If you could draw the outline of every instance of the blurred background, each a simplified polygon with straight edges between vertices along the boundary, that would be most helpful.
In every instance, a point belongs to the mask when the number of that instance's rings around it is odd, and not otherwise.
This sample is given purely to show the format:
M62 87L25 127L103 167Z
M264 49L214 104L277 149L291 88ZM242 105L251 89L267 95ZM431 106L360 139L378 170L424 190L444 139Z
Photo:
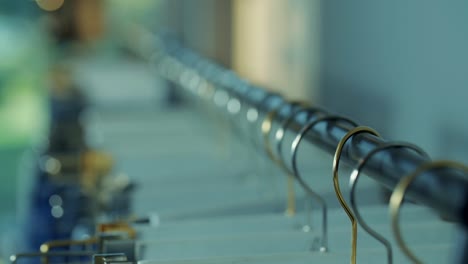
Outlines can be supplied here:
M116 141L108 142L100 131L95 111L130 121L108 129L127 129L154 112L157 122L171 121L173 109L184 108L187 103L173 86L160 78L149 67L147 38L156 33L170 34L180 40L182 44L234 71L254 84L275 91L292 100L303 99L377 129L385 138L409 141L422 147L435 157L468 162L468 123L466 119L468 91L468 3L464 1L388 1L244 0L0 0L0 171L0 255L5 256L14 251L36 247L39 241L28 245L20 234L29 233L28 241L68 237L72 231L62 229L47 233L34 230L25 231L24 226L42 226L57 220L43 214L42 203L65 226L77 226L76 217L63 220L62 200L92 199L78 194L95 188L102 175L123 173L119 166L125 158L112 153L137 151L148 146L144 142L129 149ZM120 194L130 192L131 183L116 175L114 182ZM59 169L67 180L58 184L50 179ZM130 210L121 204L112 210ZM128 132L125 137L136 137Z

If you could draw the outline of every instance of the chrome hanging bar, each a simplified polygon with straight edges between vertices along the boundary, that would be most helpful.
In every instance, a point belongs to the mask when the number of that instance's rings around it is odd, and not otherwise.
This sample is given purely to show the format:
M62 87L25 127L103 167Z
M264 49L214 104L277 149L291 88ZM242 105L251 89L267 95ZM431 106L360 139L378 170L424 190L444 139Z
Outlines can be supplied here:
M160 75L195 95L196 97L208 102L226 113L243 134L242 136L250 139L258 150L261 143L261 124L266 115L273 110L277 111L274 121L279 122L288 118L291 113L301 106L293 105L279 95L253 85L238 77L235 73L216 64L183 47L172 39L163 38L157 38L158 51L149 59ZM447 169L426 172L414 182L408 190L408 197L418 203L423 204L433 209L444 218L468 226L468 175L462 175L456 171ZM372 159L367 162L363 172L384 186L392 190L402 177L413 171L428 159L412 151L402 148L394 148L377 153ZM337 121L324 121L311 128L303 141L316 146L333 156L338 143L343 136L353 128L349 123ZM353 167L371 151L378 147L391 142L366 133L359 133L345 144L341 158L342 162ZM310 115L306 118L297 115L288 127L289 132L298 133L307 123L324 115L326 111L319 111Z

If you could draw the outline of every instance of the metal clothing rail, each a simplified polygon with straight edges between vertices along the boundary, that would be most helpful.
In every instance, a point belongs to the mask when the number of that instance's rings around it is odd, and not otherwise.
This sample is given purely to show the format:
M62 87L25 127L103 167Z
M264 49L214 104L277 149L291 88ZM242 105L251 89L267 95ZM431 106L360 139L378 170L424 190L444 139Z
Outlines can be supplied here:
M234 73L210 61L183 47L173 40L160 40L158 46L162 47L151 59L159 74L191 92L200 98L210 102L219 108L224 109L227 114L246 135L255 138L254 144L261 144L259 138L261 134L261 123L269 113L276 110L273 121L280 122L288 118L299 109L306 111L305 107L287 102L282 96L252 85L240 78ZM446 169L425 172L413 182L407 192L407 196L417 203L423 204L433 209L444 218L461 224L468 228L468 176L452 169ZM393 148L378 153L368 161L363 171L369 176L383 185L392 190L402 177L411 173L427 159L409 149ZM333 155L340 140L353 127L350 123L330 120L321 122L312 128L305 136L304 142L308 142ZM372 150L390 141L366 133L355 134L345 145L340 160L353 167ZM311 112L307 119L296 115L288 127L288 132L297 133L311 121L318 118L326 112Z

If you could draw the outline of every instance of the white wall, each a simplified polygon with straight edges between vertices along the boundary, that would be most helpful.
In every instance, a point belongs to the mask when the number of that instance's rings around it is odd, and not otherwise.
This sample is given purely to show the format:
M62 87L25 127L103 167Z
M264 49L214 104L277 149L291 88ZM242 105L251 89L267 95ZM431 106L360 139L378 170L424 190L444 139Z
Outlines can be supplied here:
M321 101L326 107L355 118L365 124L380 129L387 138L405 140L418 144L427 150L435 157L468 161L468 103L468 1L368 1L364 0L346 1L327 0L322 2L322 40L321 44L322 70Z

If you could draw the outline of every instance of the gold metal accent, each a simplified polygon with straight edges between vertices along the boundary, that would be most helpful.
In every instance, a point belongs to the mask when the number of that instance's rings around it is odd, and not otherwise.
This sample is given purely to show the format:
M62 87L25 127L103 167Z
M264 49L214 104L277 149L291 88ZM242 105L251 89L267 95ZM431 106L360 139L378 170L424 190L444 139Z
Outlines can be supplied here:
M296 200L294 184L294 176L288 174L287 177L287 207L285 211L285 215L289 217L291 217L295 215L296 213Z
M437 169L444 169L451 168L459 170L468 173L468 167L462 164L451 161L436 161L434 162L430 162L424 163L411 173L400 180L393 192L390 199L390 208L391 224L392 228L397 244L404 254L414 263L420 264L423 263L409 248L403 238L401 233L399 220L401 207L403 203L404 197L407 189L414 180L414 179L420 175L425 171Z
M421 155L428 159L430 158L422 149L415 145L409 143L399 142L392 142L375 148L369 152L368 152L366 156L360 160L358 164L354 169L350 177L350 203L357 221L365 231L375 239L381 243L386 249L387 253L387 263L393 263L393 255L391 243L380 234L371 228L365 221L361 215L358 209L356 202L356 189L359 179L362 170L370 159L376 154L383 151L395 148L403 148L410 149Z
M352 137L357 134L362 133L369 133L374 135L379 136L378 132L371 128L364 126L359 126L352 129L347 133L343 137L338 144L334 155L333 164L333 180L335 192L338 199L343 209L344 209L350 220L352 225L351 250L351 264L356 264L357 238L357 223L354 215L344 199L339 184L339 179L338 175L339 167L339 163L342 151L347 141Z
M262 120L261 128L263 139L264 146L267 154L269 158L276 162L276 157L275 157L270 143L269 136L273 126L273 120L276 116L278 112L278 109L275 109L269 112L268 112L263 121Z
M97 237L87 238L89 239L79 240L58 240L50 241L43 243L40 247L40 252L45 253L49 252L52 248L62 247L78 245L86 246L89 245L93 245L97 243L99 241Z
M79 240L58 240L50 241L43 243L40 247L40 252L44 254L49 254L51 249L60 247L79 246L89 246L97 244L100 248L103 237L92 237L87 239ZM130 238L136 238L136 232L128 223L124 222L115 222L113 223L99 224L97 227L97 232L102 234L116 232L122 232L126 234ZM47 264L48 262L48 257L44 257L43 262Z
M97 226L97 230L95 230L99 233L112 232L123 232L127 234L129 238L133 239L136 238L137 233L135 229L128 223L132 221L131 220L130 218L129 221L125 221L106 223L98 224Z

